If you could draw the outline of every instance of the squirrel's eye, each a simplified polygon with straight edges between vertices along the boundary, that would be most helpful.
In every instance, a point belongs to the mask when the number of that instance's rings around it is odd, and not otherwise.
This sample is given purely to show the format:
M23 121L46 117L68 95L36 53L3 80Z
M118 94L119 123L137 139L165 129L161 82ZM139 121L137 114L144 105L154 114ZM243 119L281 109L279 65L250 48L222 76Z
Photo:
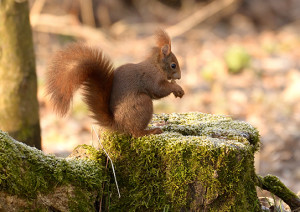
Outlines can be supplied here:
M176 64L174 63L172 63L171 66L172 69L176 69Z

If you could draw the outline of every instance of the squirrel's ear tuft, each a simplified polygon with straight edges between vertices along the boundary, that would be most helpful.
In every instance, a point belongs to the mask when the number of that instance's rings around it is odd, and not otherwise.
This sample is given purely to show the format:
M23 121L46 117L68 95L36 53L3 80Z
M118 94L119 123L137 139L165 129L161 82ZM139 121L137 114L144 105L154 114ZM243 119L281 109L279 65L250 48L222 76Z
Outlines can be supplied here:
M169 55L171 51L170 46L167 44L161 47L161 52L163 56L164 57L165 57Z
M158 29L155 34L156 38L156 42L158 47L162 49L164 46L168 45L171 52L171 41L169 36L164 30L160 29Z

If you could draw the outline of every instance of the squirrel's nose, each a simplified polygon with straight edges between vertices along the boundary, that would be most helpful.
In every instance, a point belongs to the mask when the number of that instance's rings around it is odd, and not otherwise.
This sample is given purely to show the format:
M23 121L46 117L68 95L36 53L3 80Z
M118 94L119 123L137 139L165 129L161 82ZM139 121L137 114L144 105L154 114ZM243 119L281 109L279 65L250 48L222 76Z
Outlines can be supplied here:
M178 72L174 74L173 75L173 79L181 79L181 74L182 73Z

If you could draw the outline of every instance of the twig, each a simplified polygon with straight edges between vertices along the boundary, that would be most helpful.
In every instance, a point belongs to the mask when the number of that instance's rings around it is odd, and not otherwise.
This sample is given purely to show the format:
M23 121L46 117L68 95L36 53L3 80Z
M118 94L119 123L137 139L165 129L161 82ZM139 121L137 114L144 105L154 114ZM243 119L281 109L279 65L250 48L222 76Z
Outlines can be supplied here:
M106 29L110 27L112 24L112 22L110 18L109 10L106 5L100 4L98 7L98 12L97 16L99 20L100 24L102 28L106 28Z
M175 37L180 35L186 32L207 19L218 13L227 9L231 6L232 6L240 0L216 0L206 6L205 6L185 19L174 25L166 29L166 30L170 35L171 37Z
M80 7L83 23L92 27L94 27L96 26L94 16L93 5L93 1L91 0L80 0Z
M106 38L106 35L99 30L96 29L92 27L75 24L77 21L75 17L71 15L59 16L57 16L49 14L40 14L37 21L34 26L32 24L33 30L43 32L70 36L82 38L84 39L93 41L99 43L99 39L101 41L101 45L109 48L109 47L113 46L110 41ZM30 19L34 19L34 14L32 18Z
M102 205L103 195L102 195L99 202L99 212L103 211L102 210ZM109 160L107 157L106 166L105 168L107 169ZM103 183L102 190L104 191L105 184L105 180Z
M31 21L30 19L32 27L33 26L37 24L35 23L37 23L41 12L44 6L46 0L36 0L31 8L30 13Z
M117 181L114 167L112 160L106 151L100 140L100 139L94 127L92 127L93 130L97 137L98 141L104 152L107 156L111 163L112 168L113 172L114 178L116 185L119 197L119 198L121 197Z

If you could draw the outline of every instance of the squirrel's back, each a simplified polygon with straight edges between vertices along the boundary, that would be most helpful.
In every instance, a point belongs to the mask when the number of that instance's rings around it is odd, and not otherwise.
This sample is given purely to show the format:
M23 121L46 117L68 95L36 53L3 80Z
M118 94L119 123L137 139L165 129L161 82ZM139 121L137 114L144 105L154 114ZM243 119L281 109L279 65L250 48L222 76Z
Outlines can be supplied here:
M48 68L46 79L47 88L47 92L50 97L50 100L56 112L61 115L65 115L69 109L75 91L83 85L83 91L84 100L92 113L92 117L98 122L98 124L104 127L112 128L113 122L113 116L109 108L110 95L112 87L114 73L114 69L111 62L100 50L94 49L82 44L72 44L55 54Z

